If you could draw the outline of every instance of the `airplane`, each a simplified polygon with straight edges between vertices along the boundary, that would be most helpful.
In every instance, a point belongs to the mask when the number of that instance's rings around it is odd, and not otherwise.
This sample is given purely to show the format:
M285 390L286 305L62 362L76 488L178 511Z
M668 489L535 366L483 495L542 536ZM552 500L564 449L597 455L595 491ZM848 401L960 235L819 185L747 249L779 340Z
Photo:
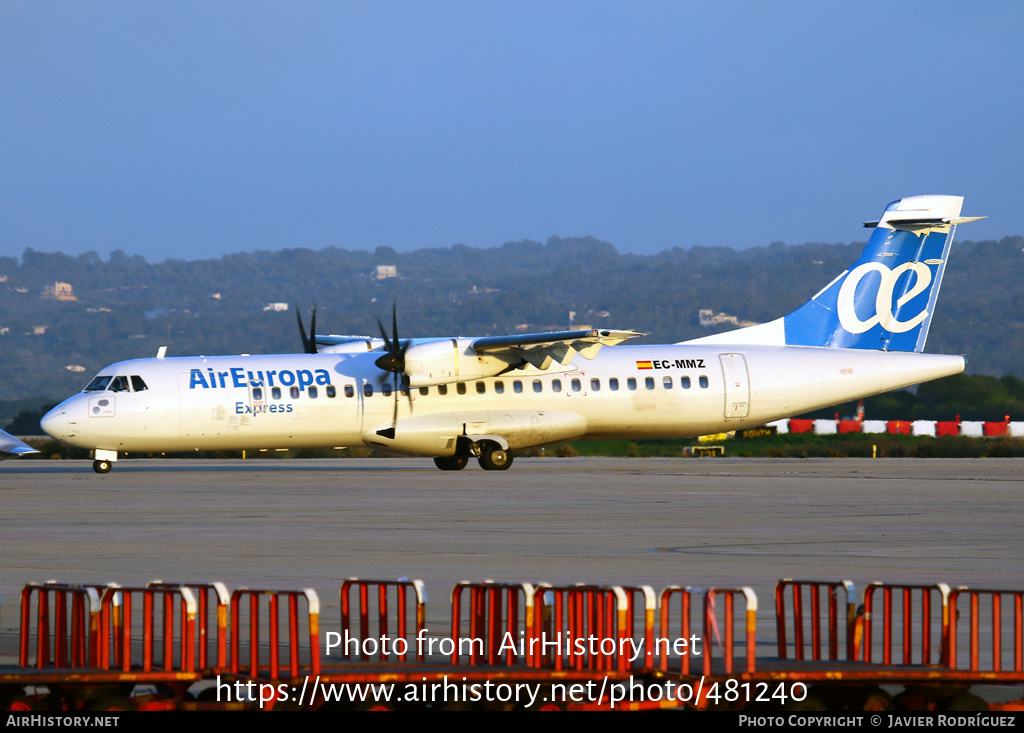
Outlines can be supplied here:
M36 453L40 452L4 431L0 430L0 461L10 457Z
M58 440L92 450L94 471L105 474L122 454L213 450L367 446L399 454L431 457L441 470L462 470L473 456L484 470L508 470L515 452L576 439L689 437L752 427L844 402L963 372L965 357L923 353L956 225L985 217L961 217L963 196L922 195L892 201L879 219L864 225L874 230L858 260L792 313L771 322L669 345L622 345L643 334L631 330L589 329L503 336L400 339L394 309L390 335L380 322L381 337L315 335L315 309L308 338L299 315L304 354L168 357L163 346L155 358L119 362L102 369L83 391L60 403L41 420L44 431Z

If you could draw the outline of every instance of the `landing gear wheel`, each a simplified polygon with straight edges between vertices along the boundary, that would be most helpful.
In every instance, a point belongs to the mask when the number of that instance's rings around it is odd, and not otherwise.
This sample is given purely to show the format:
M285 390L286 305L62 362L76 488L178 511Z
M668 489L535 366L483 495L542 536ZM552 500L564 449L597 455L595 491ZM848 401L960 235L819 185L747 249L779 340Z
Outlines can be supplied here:
M464 469L468 462L468 457L464 456L449 456L447 457L436 457L433 459L435 464L440 470L449 471L456 471Z
M110 472L112 465L111 461L107 460L95 460L93 464L93 469L96 473L103 474Z
M488 444L483 447L478 460L480 466L485 470L507 470L512 463L513 458L511 452L493 444Z

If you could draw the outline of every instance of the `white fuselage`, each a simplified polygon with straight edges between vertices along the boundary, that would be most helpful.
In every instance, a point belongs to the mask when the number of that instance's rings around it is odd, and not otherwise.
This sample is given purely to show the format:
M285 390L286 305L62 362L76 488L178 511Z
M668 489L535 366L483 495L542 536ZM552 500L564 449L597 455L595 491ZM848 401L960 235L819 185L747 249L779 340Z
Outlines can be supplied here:
M964 371L965 360L958 356L832 348L703 344L621 346L603 349L591 362L578 357L570 366L544 370L528 367L485 379L409 390L392 395L393 377L373 364L380 352L141 359L117 363L99 372L108 376L140 377L145 389L82 391L60 404L43 419L47 433L71 444L96 450L141 453L251 448L260 449L370 445L402 453L438 456L452 455L458 436L501 436L512 450L582 438L658 438L691 436L739 429ZM377 432L394 426L392 437Z

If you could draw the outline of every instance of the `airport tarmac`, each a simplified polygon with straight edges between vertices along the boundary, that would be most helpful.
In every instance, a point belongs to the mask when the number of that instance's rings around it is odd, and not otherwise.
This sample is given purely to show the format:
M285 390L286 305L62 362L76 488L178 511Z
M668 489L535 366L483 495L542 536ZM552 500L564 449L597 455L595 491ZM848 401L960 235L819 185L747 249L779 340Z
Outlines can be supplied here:
M220 580L229 587L316 588L324 605L324 619L337 618L339 584L348 577L422 579L435 603L428 605L428 626L447 626L448 592L459 580L615 584L752 586L761 600L760 625L772 624L771 591L778 578L853 580L859 591L870 581L965 584L979 587L1024 588L1024 459L821 459L519 458L508 472L484 472L474 465L459 473L438 471L424 459L247 460L122 460L109 475L94 474L88 461L10 461L0 464L0 538L3 650L6 656L17 630L19 589L28 581L144 583L155 578L179 581Z

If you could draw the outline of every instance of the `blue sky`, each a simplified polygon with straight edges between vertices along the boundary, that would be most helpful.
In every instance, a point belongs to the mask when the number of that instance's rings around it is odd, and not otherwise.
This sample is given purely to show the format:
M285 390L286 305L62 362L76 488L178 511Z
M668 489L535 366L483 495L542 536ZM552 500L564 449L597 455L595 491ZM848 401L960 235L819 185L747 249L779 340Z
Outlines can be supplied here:
M17 255L24 250L142 254L150 261L215 257L229 252L290 247L406 250L463 243L488 248L513 240L593 235L625 251L648 253L676 246L855 241L866 238L861 223L878 217L888 200L924 192L965 195L965 214L992 216L962 229L957 238L986 239L1024 233L1024 109L1024 4L940 2L316 2L145 2L0 0L0 254Z

